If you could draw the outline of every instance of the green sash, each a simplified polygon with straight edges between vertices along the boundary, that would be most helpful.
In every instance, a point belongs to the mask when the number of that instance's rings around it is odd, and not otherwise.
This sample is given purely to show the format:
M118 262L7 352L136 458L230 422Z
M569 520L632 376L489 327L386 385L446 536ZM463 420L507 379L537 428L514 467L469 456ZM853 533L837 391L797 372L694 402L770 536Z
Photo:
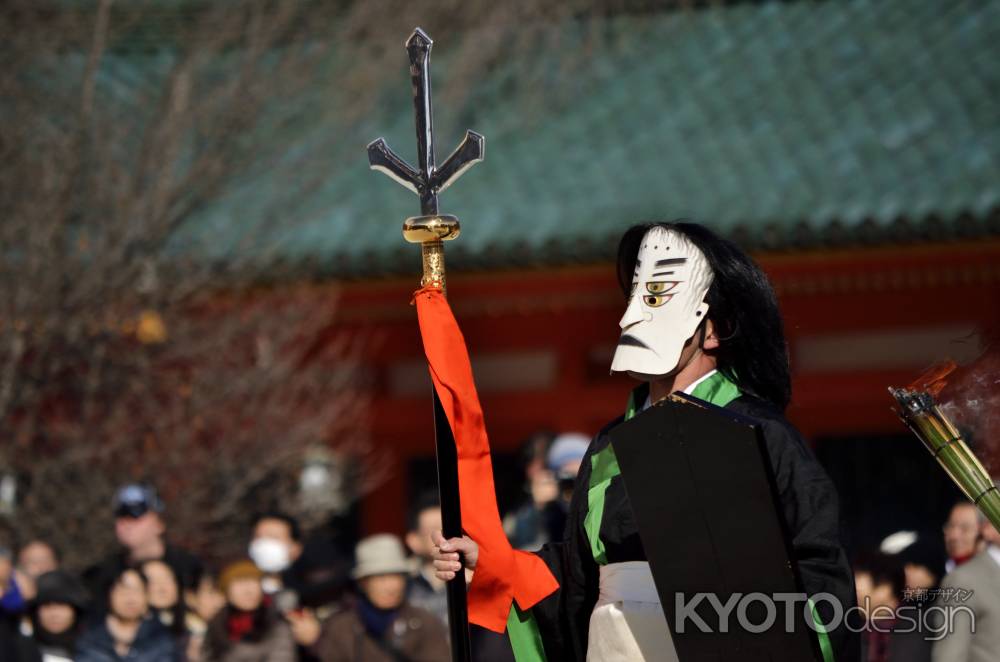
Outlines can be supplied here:
M606 550L599 534L604 513L606 492L612 479L620 474L620 468L611 444L591 456L592 468L587 497L588 503L588 511L584 522L584 526L595 561L600 565L607 565ZM692 396L720 407L724 407L741 395L738 387L721 372L716 371L699 383L692 391ZM625 420L631 419L637 412L643 403L648 392L648 387L640 386L632 391L625 414Z

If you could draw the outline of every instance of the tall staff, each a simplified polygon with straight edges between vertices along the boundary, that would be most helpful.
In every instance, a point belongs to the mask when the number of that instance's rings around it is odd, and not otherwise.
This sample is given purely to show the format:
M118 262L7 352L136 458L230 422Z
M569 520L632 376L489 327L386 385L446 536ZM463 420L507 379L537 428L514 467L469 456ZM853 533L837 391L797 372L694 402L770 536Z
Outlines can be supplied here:
M418 155L418 169L414 168L390 149L382 137L367 145L371 169L380 171L420 196L421 215L404 220L403 235L407 242L421 244L423 271L421 285L439 287L445 292L444 241L455 239L459 235L460 225L457 217L439 213L438 194L449 186L470 167L484 158L485 138L470 130L456 150L437 169L434 154L429 62L432 41L423 30L417 27L405 43L409 58L414 101ZM446 538L463 536L459 493L456 446L451 428L436 392L432 390L439 496L441 505L443 533ZM464 573L459 573L446 585L452 657L455 662L471 661L466 590Z

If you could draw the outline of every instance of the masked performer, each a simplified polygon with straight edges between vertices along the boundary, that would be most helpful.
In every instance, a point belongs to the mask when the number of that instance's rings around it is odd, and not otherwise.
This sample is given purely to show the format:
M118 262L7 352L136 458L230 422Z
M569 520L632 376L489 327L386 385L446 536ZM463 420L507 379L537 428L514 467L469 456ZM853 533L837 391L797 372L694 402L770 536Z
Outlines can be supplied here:
M627 302L611 370L644 382L632 393L625 415L606 426L591 443L579 472L564 539L539 551L561 588L524 614L519 625L533 630L537 659L606 662L677 659L607 431L673 392L683 392L759 421L766 443L795 557L807 595L831 594L847 609L856 603L852 572L838 536L839 520L837 497L833 485L796 430L782 417L791 395L786 343L775 295L767 277L745 253L702 226L685 222L636 226L626 232L619 246L617 274ZM468 537L445 540L437 535L436 567L442 580L454 578L461 552L468 568L475 570L479 546ZM853 662L861 657L857 638L846 626L817 634L826 661ZM815 617L825 624L834 621L832 604L825 600L814 608ZM516 652L525 635L511 631Z

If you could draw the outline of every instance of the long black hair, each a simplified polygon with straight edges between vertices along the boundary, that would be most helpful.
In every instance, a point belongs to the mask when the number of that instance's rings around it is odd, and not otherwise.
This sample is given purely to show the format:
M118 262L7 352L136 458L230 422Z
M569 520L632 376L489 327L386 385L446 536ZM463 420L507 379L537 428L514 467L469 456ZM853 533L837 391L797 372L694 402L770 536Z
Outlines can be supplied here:
M619 245L617 265L617 277L625 296L629 297L639 249L644 235L654 226L681 233L697 247L705 257L714 275L705 299L709 306L707 318L712 320L720 345L713 353L717 361L717 369L737 384L742 391L771 403L782 411L787 407L791 394L788 352L776 296L768 278L754 261L734 244L720 237L704 226L690 222L679 221L635 225L625 232Z
M163 559L150 559L137 565L143 575L147 580L147 601L149 601L149 591L150 575L148 568L150 564L159 563L170 572L170 580L175 587L177 599L173 605L163 608L158 608L149 603L149 611L155 615L158 621L176 636L180 636L187 633L186 615L187 611L185 600L184 589L179 579L177 571Z

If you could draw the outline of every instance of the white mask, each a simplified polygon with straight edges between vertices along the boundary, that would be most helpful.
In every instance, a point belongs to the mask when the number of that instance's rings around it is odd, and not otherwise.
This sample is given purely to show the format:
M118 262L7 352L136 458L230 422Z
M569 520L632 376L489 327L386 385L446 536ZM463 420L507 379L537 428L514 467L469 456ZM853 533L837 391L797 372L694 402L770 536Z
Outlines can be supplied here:
M253 540L249 546L248 553L251 559L260 570L266 573L280 573L288 567L291 563L289 548L281 541L273 538L261 537Z
M700 323L705 319L709 306L704 300L713 279L711 268L701 251L681 233L661 227L653 227L645 234L639 248L632 289L626 310L620 322L622 333L610 367L612 372L626 372L635 378L644 380L669 374L677 368L684 345L695 333Z

